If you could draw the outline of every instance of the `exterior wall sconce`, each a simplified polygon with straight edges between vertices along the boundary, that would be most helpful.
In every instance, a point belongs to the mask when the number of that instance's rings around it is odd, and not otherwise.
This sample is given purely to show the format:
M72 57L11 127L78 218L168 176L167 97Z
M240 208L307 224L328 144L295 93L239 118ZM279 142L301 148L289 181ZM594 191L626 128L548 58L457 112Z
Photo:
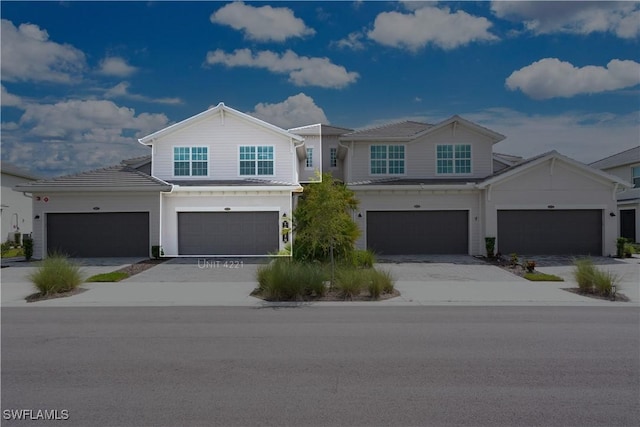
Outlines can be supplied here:
M609 212L611 213L609 214L611 217L615 217L617 215L613 212Z
M362 218L362 213L358 213L358 218Z
M40 215L37 215L33 218L36 219L40 219Z

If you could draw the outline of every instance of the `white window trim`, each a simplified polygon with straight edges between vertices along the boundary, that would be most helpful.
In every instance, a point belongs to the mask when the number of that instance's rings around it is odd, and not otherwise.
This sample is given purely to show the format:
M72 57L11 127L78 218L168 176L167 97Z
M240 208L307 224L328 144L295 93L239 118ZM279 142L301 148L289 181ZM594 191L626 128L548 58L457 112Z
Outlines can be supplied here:
M469 176L473 175L474 171L473 152L473 144L467 143L453 143L449 144L436 144L434 148L435 152L434 154L435 160L435 174L438 176ZM438 146L452 146L454 155L453 159L454 165L454 171L455 169L455 145L464 145L470 147L470 173L455 173L457 172L449 173L442 173L438 172Z
M633 188L640 188L640 165L636 165L631 167L631 183L635 184ZM638 173L638 175L634 175L634 169L637 169ZM636 178L638 181L638 183L635 182Z
M314 147L306 147L306 150L305 150L307 157L305 160L305 170L313 170L314 168L314 160L313 155L314 151ZM311 166L308 165L309 155L309 151L311 151Z
M206 178L210 176L211 167L211 163L210 151L208 146L196 145L195 146L189 145L176 145L171 147L171 153L170 153L172 161L171 164L171 174L172 178L179 179L184 179L193 178L197 179ZM206 175L192 175L192 148L205 148L207 151L207 166ZM175 175L175 148L189 148L189 175ZM153 161L152 164L153 167Z
M257 145L243 144L237 146L237 154L236 158L237 166L237 176L242 179L253 177L272 177L276 176L276 149L274 145ZM256 151L255 168L256 174L252 175L240 175L240 147L255 147ZM258 150L256 149L259 147L271 147L273 154L273 174L266 175L264 174L257 174Z
M407 176L407 148L406 144L387 144L371 143L368 147L368 170L369 176L381 177L390 176L388 177ZM371 156L371 146L386 146L387 148L386 168L387 172L385 173L372 173L371 164L372 159ZM389 173L389 153L388 146L400 146L404 147L404 159L403 157L404 165L404 173ZM380 158L375 160L381 160Z

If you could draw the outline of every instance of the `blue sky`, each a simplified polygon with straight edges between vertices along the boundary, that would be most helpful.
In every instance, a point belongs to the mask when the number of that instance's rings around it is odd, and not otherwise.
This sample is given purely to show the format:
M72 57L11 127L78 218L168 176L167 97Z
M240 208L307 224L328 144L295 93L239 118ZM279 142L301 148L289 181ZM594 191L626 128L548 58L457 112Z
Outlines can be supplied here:
M2 57L1 65L2 159L49 177L110 165L147 152L136 139L198 113L220 102L285 128L320 122L357 129L408 119L435 123L457 114L507 136L494 150L526 157L554 149L579 161L590 162L640 144L640 2L374 2L2 2Z

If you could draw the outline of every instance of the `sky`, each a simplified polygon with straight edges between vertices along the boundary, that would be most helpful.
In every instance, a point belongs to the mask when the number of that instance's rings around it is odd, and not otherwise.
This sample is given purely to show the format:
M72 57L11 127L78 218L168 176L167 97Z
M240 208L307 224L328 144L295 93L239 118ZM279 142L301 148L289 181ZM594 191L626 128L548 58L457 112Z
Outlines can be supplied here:
M109 166L149 152L136 140L221 103L286 129L319 122L356 130L402 120L437 123L456 114L507 136L493 151L527 157L554 150L586 164L640 144L640 2L505 2L387 2L383 1L287 2L1 2L1 159L48 177Z

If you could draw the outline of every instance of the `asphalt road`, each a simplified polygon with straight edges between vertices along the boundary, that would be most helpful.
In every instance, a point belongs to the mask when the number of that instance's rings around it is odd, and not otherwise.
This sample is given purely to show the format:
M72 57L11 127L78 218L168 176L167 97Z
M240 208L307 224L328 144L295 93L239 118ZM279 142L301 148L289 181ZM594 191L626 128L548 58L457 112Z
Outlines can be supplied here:
M19 308L2 310L2 426L340 426L640 426L640 310L636 308L552 307L323 307L316 305L291 308L164 307L160 308ZM32 409L31 417L38 417L38 410L68 411L68 421L7 421L8 410Z

